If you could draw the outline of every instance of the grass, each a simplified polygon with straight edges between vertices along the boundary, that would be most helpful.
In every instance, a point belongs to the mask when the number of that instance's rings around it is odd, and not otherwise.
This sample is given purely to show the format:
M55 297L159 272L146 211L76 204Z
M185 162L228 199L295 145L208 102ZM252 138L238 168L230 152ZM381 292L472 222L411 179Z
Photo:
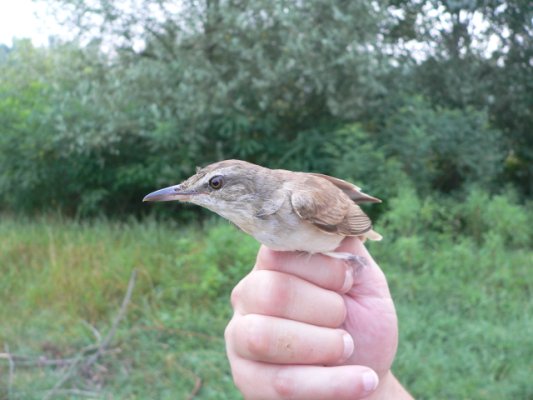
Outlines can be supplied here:
M200 230L151 222L141 223L79 222L41 219L36 221L3 219L0 225L0 274L0 321L0 352L8 347L11 353L23 356L57 358L74 356L83 347L96 341L89 324L105 335L124 295L131 271L137 268L138 278L126 320L122 322L115 338L119 353L106 358L101 371L90 371L91 382L80 376L65 386L101 388L101 398L141 399L146 398L170 399L185 398L192 391L196 375L202 378L202 388L198 398L208 399L237 398L225 357L223 330L231 315L228 297L232 286L246 273L258 247L254 241L226 225L214 226L205 233ZM11 399L38 399L59 380L62 370L42 367L24 368L17 368L11 387ZM7 393L8 362L0 359L0 398ZM238 248L239 260L229 261L231 247Z
M225 355L223 330L231 315L229 296L231 289L252 265L259 244L227 223L220 222L199 228L151 221L122 223L105 221L79 222L57 218L24 219L4 217L0 223L0 347L18 356L60 358L76 356L80 349L95 342L95 329L102 335L106 334L120 306L132 269L138 270L138 278L126 317L121 323L113 341L112 351L89 370L74 375L63 387L94 392L102 399L185 399L191 394L198 378L203 382L194 399L240 399L233 385ZM419 204L418 226L404 220L412 200L399 201L381 221L385 242L371 245L371 250L387 274L400 319L400 345L393 369L400 380L419 399L457 398L480 399L506 398L533 399L533 338L533 328L531 218L525 207L515 205L503 212L521 233L519 238L496 229L484 228L468 235L457 235L434 226L441 209L432 203ZM62 376L64 369L45 366L18 366L10 375L8 359L0 359L0 398L19 399L41 399ZM61 391L54 398L84 398L83 394ZM401 232L406 223L412 227ZM472 207L472 216L480 211Z

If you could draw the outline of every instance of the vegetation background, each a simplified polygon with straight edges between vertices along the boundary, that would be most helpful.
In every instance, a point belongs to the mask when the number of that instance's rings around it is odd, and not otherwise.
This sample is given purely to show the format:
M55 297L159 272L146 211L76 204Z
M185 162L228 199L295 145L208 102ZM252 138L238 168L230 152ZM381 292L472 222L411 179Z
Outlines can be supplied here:
M533 153L533 10L529 1L467 1L394 0L388 1L144 0L44 0L78 36L69 43L52 37L49 46L36 48L26 39L0 50L0 399L82 398L123 399L239 399L224 354L223 329L230 317L229 292L253 265L257 243L224 222L196 209L166 204L147 207L139 201L145 193L188 177L196 167L224 158L240 158L272 167L322 172L353 181L385 202L368 210L385 239L370 249L385 271L399 312L401 343L393 370L416 398L533 399L533 273L532 157ZM137 273L125 316L117 319L132 271Z

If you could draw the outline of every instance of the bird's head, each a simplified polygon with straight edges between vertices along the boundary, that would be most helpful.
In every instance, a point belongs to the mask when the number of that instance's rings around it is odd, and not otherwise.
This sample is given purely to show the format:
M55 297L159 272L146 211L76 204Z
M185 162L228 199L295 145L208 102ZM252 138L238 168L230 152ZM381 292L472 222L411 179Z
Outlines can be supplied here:
M143 201L177 201L194 203L209 209L236 223L242 218L249 217L253 212L252 204L259 198L264 190L262 167L239 160L225 160L200 169L192 176L180 184L160 189L145 196Z

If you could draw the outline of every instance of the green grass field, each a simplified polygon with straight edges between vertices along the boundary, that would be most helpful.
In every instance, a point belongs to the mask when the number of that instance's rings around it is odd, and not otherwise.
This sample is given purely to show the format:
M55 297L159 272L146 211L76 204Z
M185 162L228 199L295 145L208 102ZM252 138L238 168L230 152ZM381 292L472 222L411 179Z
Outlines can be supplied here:
M0 221L0 399L42 399L61 379L65 380L51 398L152 399L185 399L194 394L194 399L238 399L240 394L234 388L225 356L223 330L231 315L229 296L231 289L253 264L258 243L225 222L210 223L200 228L154 222L78 222L57 218L24 219L5 217ZM500 226L489 226L462 236L434 227L439 208L431 203L418 204L420 225L412 225L405 219L411 202L399 201L395 208L381 219L384 242L370 244L370 250L387 274L400 319L400 345L394 367L395 374L418 399L533 399L533 251L531 247L531 216L524 207L505 203L503 217L509 217L515 233L510 233ZM121 320L110 346L94 363L82 368L91 351L79 352L106 336L119 309L131 274L135 268L137 279L125 318ZM69 373L69 364L45 365L42 360L67 360L79 357Z

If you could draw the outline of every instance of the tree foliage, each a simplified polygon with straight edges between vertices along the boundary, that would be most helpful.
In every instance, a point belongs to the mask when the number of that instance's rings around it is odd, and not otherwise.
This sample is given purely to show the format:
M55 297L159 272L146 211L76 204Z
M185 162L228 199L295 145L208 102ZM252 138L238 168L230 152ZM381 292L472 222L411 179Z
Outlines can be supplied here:
M320 171L353 180L382 198L394 196L403 187L412 187L424 195L432 192L457 193L472 183L496 191L504 180L512 182L523 195L531 194L531 132L531 30L527 4L516 2L500 3L407 1L381 2L347 1L280 2L223 0L185 1L148 0L119 2L107 0L62 0L53 3L79 35L77 41L65 43L55 40L48 48L34 48L24 40L0 51L0 208L12 210L33 211L58 208L70 214L127 214L141 211L140 197L151 189L178 182L199 166L224 158L241 158L273 167ZM495 51L486 50L493 39L500 40Z
M412 90L430 100L433 105L452 108L464 109L468 107L487 112L490 124L503 133L503 147L506 153L505 174L500 179L513 181L526 194L531 195L533 187L533 79L533 8L529 2L520 0L479 2L474 0L468 1L435 1L431 0L419 2L398 0L393 2L399 13L392 37L401 45L407 42L424 43L429 50L426 56L412 71ZM417 58L414 53L410 53L410 58Z

